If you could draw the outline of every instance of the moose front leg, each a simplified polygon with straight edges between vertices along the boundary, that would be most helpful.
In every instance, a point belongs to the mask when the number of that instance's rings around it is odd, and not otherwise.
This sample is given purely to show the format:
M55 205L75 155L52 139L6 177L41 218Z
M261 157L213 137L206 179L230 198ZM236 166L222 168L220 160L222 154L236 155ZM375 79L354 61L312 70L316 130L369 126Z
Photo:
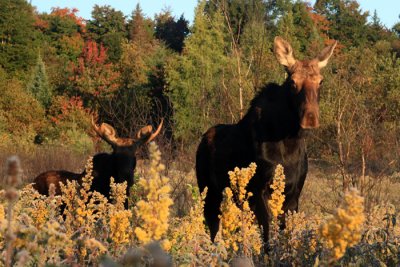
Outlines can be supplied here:
M257 219L259 225L262 231L262 235L264 243L264 249L267 253L268 249L269 233L269 225L270 219L268 205L267 203L268 197L263 191L263 193L255 195L254 204L254 212Z

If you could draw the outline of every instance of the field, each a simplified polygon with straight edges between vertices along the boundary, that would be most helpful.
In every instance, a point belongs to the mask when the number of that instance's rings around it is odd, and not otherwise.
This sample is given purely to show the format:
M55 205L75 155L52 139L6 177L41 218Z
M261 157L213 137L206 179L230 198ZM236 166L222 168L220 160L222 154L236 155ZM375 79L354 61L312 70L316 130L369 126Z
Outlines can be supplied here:
M330 266L334 265L349 266L397 266L399 262L400 228L397 223L400 185L398 177L383 177L373 194L362 197L356 189L343 193L339 179L332 170L329 175L315 164L311 164L311 169L302 194L299 213L286 215L286 228L281 230L279 217L273 217L270 232L269 254L263 253L260 230L254 221L254 216L245 204L249 196L244 192L243 203L237 203L226 193L222 207L221 229L215 243L211 243L202 216L202 196L197 189L193 170L188 163L185 168L172 162L165 166L156 145L149 144L150 158L140 162L136 175L137 180L132 190L129 210L123 210L124 185L113 184L113 201L109 204L103 196L89 193L91 177L87 177L81 189L72 183L63 189L64 195L46 198L37 194L28 184L31 176L40 171L57 167L67 155L70 167L79 170L81 158L63 151L37 151L35 156L30 158L21 152L23 173L15 172L12 168L5 171L0 210L1 248L3 255L2 264L10 263L14 266L39 265L53 265L152 266ZM254 166L235 171L236 181L245 181L251 178ZM270 203L271 213L278 216L282 189L278 185L274 192L277 197L275 203ZM60 216L61 200L67 205L64 216ZM274 179L284 181L284 175L277 173Z
M393 19L380 21L381 1L327 0L188 0L148 1L142 6L134 1L78 1L0 0L0 266L235 266L400 266L400 40L399 1L392 1L387 9ZM296 207L308 160L309 168L297 212L286 211ZM50 170L63 170L77 173L53 172L34 185L35 176ZM191 13L178 14L176 8L190 3L194 6ZM196 159L201 173L199 187L195 173ZM49 183L58 179L69 182L60 187ZM171 2L172 8L162 7L164 2ZM204 209L210 228L205 224ZM217 234L214 242L209 238Z

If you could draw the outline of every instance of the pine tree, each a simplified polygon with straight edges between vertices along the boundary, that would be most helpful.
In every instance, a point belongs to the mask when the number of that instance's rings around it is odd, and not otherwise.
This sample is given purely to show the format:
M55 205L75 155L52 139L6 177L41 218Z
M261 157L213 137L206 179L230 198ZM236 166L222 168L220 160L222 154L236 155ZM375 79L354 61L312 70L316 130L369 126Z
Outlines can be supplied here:
M167 10L161 13L156 16L156 21L155 36L160 40L164 41L167 46L175 51L180 53L183 48L183 44L185 37L189 34L188 21L182 16L176 21L169 10Z
M87 30L90 37L97 42L103 44L107 49L108 59L113 62L117 62L120 58L122 54L122 48L121 44L126 36L125 21L125 17L121 11L117 11L113 8L109 6L101 6L95 5L92 12L92 18L94 19L88 21L87 26Z
M262 6L257 6L254 10L253 15L244 27L240 45L243 52L243 59L251 71L249 79L251 83L251 87L256 91L264 86L269 81L279 82L284 78L282 74L281 68L276 62L275 56L272 52L273 39L276 35L265 26L265 18L266 8L263 4Z
M137 4L135 10L133 10L132 15L132 19L129 21L128 26L128 33L129 39L130 41L134 41L137 43L147 43L151 40L153 39L153 24L152 20L145 18L141 8L139 4Z
M226 96L223 92L222 82L224 78L224 71L227 67L228 63L228 59L225 53L226 30L224 28L224 20L221 13L217 12L211 17L204 13L205 0L199 2L196 8L194 22L191 30L192 34L186 39L183 54L168 66L167 73L167 81L169 84L170 95L175 111L174 115L175 123L175 136L185 144L192 144L192 141L199 136L211 125L221 120L221 109L224 109L223 103Z
M50 107L52 96L52 90L49 84L48 79L46 72L46 68L41 56L39 54L36 65L33 72L32 79L28 87L28 89L44 108L47 109Z
M34 26L35 18L33 8L26 0L0 0L0 66L4 68L7 71L26 71L30 69L30 67L34 66L37 54L38 38L39 32L35 30Z
M361 45L366 43L368 31L367 24L368 12L362 12L357 1L353 0L317 0L314 6L315 11L319 14L324 15L330 23L330 27L328 32L326 32L330 39L340 40L340 43L348 47Z

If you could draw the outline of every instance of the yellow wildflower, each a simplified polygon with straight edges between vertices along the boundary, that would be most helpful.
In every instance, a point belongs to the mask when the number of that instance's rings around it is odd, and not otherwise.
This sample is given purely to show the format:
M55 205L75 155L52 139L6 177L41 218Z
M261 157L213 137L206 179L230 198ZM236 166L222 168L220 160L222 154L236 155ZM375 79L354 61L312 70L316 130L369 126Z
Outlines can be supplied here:
M125 181L122 183L115 183L114 179L115 178L111 177L110 186L110 197L113 201L113 204L117 210L118 208L119 210L124 209L124 205L126 198L126 192L127 182Z
M331 250L331 253L334 259L339 259L344 255L346 248L355 245L360 241L361 237L362 226L365 218L364 213L364 200L356 189L352 189L345 194L343 203L341 205L336 211L333 217L329 218L325 223L323 223L320 229L320 236L324 239L326 247Z
M113 212L110 216L109 229L110 227L110 236L114 243L118 244L129 243L130 239L131 229L130 225L130 221L129 221L132 215L131 211L129 210L118 210L120 211Z
M254 223L255 217L249 205L248 200L252 195L252 192L247 192L246 188L250 180L254 175L256 171L256 163L251 163L248 168L235 168L234 171L229 172L230 184L230 188L225 188L223 195L223 200L221 204L221 215L219 216L220 220L222 241L226 247L231 248L234 252L238 252L246 256L251 256L252 253L258 255L261 251L262 244L258 228ZM234 193L236 196L237 202L234 201Z
M5 218L5 212L4 207L1 203L0 206L0 221L4 220Z
M138 182L146 193L145 199L138 201L135 210L137 216L140 222L140 226L136 227L134 232L139 241L143 244L147 244L152 241L157 241L161 240L168 230L169 223L168 222L170 210L169 209L173 202L169 194L171 190L168 178L161 175L159 173L165 169L164 165L160 163L161 155L160 151L155 143L150 143L149 149L150 153L150 167L148 171L148 179L141 177Z
M275 173L273 178L273 182L270 186L270 187L273 191L274 192L271 194L271 198L272 199L268 200L268 205L275 219L276 218L285 212L282 209L285 198L284 192L285 186L285 180L284 169L282 165L278 164L275 170Z

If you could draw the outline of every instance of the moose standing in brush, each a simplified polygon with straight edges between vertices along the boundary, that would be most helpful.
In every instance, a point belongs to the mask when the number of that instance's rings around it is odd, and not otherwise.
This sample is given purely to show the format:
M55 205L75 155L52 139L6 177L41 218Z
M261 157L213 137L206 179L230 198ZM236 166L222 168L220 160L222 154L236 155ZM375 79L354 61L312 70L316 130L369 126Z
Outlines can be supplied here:
M126 195L129 196L129 190L133 183L134 170L136 166L136 153L139 147L150 142L160 133L163 123L163 119L155 132L152 132L152 126L148 125L139 130L135 139L129 138L121 138L117 136L114 128L110 125L103 122L100 126L96 125L92 118L92 125L96 133L105 141L112 146L112 154L102 153L96 154L93 158L93 169L92 173L93 179L91 187L91 191L97 191L109 199L110 193L110 180L112 176L118 184L127 181L127 188ZM60 170L58 171L49 171L41 174L34 179L34 188L41 194L48 195L50 184L55 185L57 195L61 194L60 182L65 184L67 180L76 180L79 184L87 172L76 173ZM124 205L127 209L127 200Z
M250 199L250 204L260 225L263 229L263 238L267 244L268 238L270 216L267 201L272 193L269 186L271 182L275 168L279 164L283 165L286 176L284 211L294 211L298 209L299 198L308 170L308 165L304 132L319 126L319 90L323 79L319 70L326 66L336 46L336 42L322 50L318 57L311 60L295 60L291 44L277 36L274 41L274 52L279 63L286 67L288 77L282 85L271 83L266 85L252 101L247 114L236 124L220 124L210 128L204 135L198 148L196 158L196 172L198 184L201 191L208 187L207 195L205 199L204 214L206 222L210 230L211 237L213 241L219 229L220 206L224 188L229 187L229 179L228 172L236 167L247 167L252 162L257 163L257 171L246 189L254 194Z

